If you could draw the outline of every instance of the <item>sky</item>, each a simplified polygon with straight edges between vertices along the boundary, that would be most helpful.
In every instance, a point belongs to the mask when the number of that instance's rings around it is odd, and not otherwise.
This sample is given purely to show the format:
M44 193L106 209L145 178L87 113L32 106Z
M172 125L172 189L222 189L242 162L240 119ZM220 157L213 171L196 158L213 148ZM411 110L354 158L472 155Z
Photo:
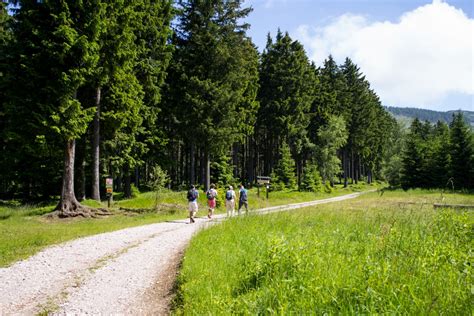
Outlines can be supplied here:
M244 7L251 6L253 11L246 20L251 26L248 34L261 51L264 49L268 32L274 38L278 28L303 44L309 58L319 67L330 53L340 65L346 57L351 58L359 67L385 106L414 107L441 111L456 110L460 109L474 111L474 0L283 0L245 0Z

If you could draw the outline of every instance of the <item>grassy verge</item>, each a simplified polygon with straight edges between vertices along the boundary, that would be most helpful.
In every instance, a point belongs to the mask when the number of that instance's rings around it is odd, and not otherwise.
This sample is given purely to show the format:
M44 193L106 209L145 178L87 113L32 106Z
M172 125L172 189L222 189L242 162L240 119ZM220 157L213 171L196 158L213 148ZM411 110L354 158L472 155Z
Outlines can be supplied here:
M432 191L411 191L409 192L386 192L382 195L373 193L347 202L320 206L284 213L261 216L250 216L230 220L200 233L192 242L186 253L179 279L179 284L175 314L307 314L380 314L472 314L474 281L472 272L474 225L473 211L433 210L432 203L441 201L441 193ZM458 194L444 194L444 202L474 204L474 196Z
M0 267L4 267L18 260L26 258L48 246L81 237L125 228L187 217L186 192L175 192L167 191L158 194L151 192L140 194L134 199L114 201L112 210L116 215L105 218L95 219L81 219L50 221L46 220L40 215L53 211L54 205L39 206L27 206L12 202L0 204ZM270 200L266 200L258 197L255 189L249 192L250 207L254 209L272 205L284 204L317 199L344 194L354 190L366 189L372 186L359 186L350 190L338 188L331 194L320 194L297 192L271 192ZM203 216L207 215L205 194L201 192L199 200L200 208L198 216ZM82 203L92 207L106 207L105 203L101 203L91 200L87 200ZM225 212L223 203L218 203L217 213ZM224 191L220 190L220 199L224 198ZM130 211L124 212L122 208Z

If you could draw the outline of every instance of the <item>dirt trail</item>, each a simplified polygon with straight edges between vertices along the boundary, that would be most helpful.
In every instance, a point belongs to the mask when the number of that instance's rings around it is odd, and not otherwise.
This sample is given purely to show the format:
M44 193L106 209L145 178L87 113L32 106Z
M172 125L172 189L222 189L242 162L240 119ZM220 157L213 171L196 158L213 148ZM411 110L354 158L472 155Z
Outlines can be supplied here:
M180 261L185 248L194 234L200 230L225 219L225 215L217 215L211 222L206 218L197 218L196 224L188 224L188 220L180 220L137 227L86 237L48 248L26 260L20 261L9 267L0 269L0 315L49 313L58 315L71 314L103 314L152 315L169 313L169 306L172 296L172 289ZM263 214L340 201L358 197L362 192L321 200L265 208L255 211Z

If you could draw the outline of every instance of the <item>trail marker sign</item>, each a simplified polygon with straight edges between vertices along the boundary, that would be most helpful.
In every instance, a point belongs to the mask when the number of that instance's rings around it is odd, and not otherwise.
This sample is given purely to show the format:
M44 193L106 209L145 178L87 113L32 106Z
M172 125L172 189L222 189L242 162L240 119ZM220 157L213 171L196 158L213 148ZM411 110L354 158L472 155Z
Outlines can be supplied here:
M265 176L257 176L257 183L260 184L269 184L271 179L271 177Z
M266 188L266 197L268 200L268 195L270 183L271 177L265 176L257 176L257 194L259 198L260 196L260 185L264 184Z
M113 192L113 178L106 178L106 193L108 194L112 194Z

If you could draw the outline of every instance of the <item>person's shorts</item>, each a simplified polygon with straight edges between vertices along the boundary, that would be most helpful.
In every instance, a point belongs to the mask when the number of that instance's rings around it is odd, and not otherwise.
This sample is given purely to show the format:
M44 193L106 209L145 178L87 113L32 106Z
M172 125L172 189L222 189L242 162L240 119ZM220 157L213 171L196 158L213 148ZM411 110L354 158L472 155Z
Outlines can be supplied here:
M216 207L216 200L214 199L208 199L208 204L209 208L213 208L212 209Z
M198 210L198 205L196 201L192 202L189 202L188 207L189 211L192 212L197 212Z

